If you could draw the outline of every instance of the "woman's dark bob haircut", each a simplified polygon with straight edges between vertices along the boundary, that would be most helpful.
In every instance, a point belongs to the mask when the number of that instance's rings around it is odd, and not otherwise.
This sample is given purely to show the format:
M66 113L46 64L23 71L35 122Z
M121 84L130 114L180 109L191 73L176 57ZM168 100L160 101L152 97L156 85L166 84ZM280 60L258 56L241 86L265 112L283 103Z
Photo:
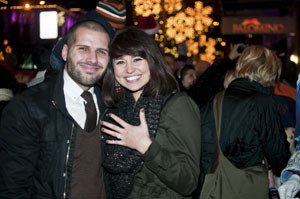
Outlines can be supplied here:
M116 35L112 41L110 48L110 63L107 68L106 73L103 80L102 87L102 93L103 101L107 107L111 107L115 106L124 96L124 92L118 93L115 88L116 86L116 81L113 70L112 61L113 60L122 56L126 55L135 56L139 56L147 60L149 66L150 74L151 75L150 80L145 87L143 92L143 96L165 96L176 90L178 91L178 87L177 82L170 68L164 60L164 59L155 40L143 31L135 27L129 27L119 31Z

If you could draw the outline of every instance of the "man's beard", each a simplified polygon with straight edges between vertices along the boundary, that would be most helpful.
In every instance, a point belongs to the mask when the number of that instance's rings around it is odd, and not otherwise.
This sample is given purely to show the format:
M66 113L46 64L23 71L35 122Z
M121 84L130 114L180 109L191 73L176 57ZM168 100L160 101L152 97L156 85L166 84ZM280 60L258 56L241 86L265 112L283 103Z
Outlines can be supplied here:
M100 80L102 76L102 73L99 74L95 76L90 76L86 77L81 71L77 69L76 65L69 59L67 61L67 71L70 77L77 83L86 87L90 87L94 86L94 84Z

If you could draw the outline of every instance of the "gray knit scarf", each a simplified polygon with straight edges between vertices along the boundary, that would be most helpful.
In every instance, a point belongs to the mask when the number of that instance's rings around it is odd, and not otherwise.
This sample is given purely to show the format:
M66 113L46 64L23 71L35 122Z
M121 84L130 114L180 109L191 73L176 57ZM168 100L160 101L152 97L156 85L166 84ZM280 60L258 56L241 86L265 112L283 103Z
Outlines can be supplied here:
M108 198L119 199L123 199L128 197L132 190L133 186L134 177L141 169L143 165L143 162L138 152L134 150L121 146L104 144L104 160L103 165L105 169L106 173L106 177L108 192ZM125 99L117 107L113 109L109 109L107 113L113 113L120 117L128 123L135 125L140 125L139 113L139 109L143 108L145 109L146 121L147 121L150 137L155 137L158 127L161 109L164 102L164 98L160 96L156 97L147 97L141 96L139 100L135 103L133 98L131 94L127 93ZM104 139L116 139L106 135ZM103 119L110 122L114 122L108 118Z

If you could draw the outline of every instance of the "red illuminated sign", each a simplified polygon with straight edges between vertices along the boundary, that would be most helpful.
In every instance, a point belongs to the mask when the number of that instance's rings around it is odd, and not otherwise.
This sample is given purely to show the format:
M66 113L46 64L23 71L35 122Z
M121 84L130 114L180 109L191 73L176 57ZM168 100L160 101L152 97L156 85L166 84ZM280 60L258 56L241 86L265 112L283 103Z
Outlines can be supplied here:
M243 18L245 19L237 18L227 18L225 17L222 22L222 33L225 34L287 34L293 32L294 32L294 20L291 18L284 17L262 18Z

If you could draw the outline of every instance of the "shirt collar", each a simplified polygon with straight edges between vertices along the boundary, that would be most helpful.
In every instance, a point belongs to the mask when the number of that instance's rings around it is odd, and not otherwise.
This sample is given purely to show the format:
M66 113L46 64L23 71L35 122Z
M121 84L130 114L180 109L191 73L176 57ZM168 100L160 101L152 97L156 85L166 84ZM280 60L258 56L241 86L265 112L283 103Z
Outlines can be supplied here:
M64 70L63 78L64 80L64 91L65 95L68 95L73 102L77 101L81 96L81 95L84 90L71 78L65 68ZM94 87L92 87L88 90L93 94L94 94Z

